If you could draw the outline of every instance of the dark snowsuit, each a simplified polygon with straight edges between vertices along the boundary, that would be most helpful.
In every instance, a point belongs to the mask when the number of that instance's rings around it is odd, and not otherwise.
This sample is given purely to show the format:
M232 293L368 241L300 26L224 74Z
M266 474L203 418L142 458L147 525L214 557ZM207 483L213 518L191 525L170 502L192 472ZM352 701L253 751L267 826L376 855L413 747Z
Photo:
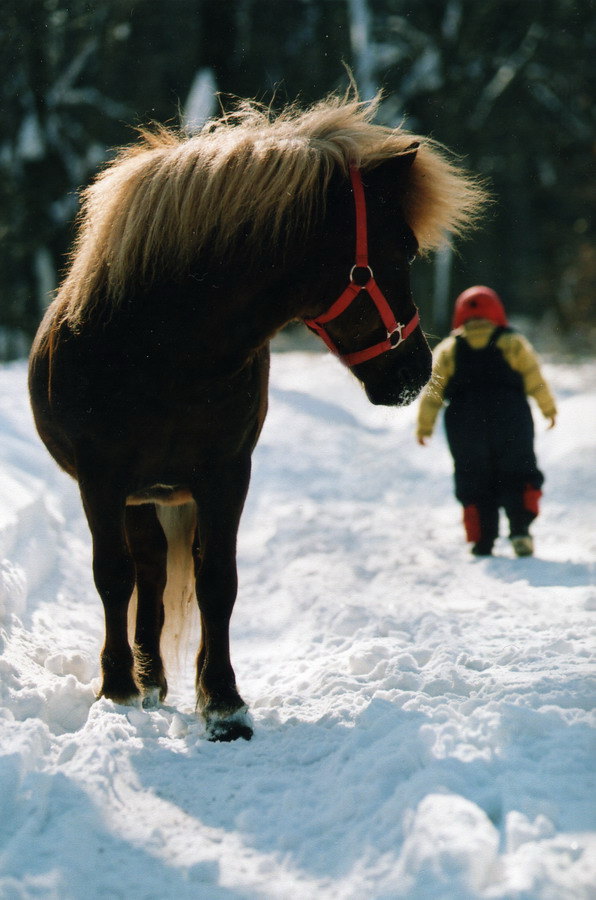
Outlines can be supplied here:
M485 347L474 350L462 336L456 337L455 372L445 389L445 398L449 404L445 412L445 425L448 442L455 464L455 494L464 509L465 524L469 539L491 547L498 534L499 508L503 507L509 520L511 536L527 534L529 525L538 513L538 503L544 478L537 465L533 447L534 431L531 411L525 394L522 376L508 365L496 343L499 336L508 329L497 327Z

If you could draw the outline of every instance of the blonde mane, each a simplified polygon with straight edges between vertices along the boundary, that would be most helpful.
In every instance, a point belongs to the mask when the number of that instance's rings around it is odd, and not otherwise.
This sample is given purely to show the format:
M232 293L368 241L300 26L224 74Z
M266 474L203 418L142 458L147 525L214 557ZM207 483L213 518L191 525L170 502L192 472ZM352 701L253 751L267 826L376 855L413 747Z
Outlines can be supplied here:
M336 167L347 173L350 164L369 170L388 158L403 154L415 140L420 145L406 185L402 186L404 214L423 252L440 246L450 235L459 235L474 224L486 194L477 181L448 159L444 150L429 139L371 122L380 100L364 103L352 98L331 96L304 111L293 104L277 115L254 102L241 102L233 112L209 123L194 137L165 127L141 131L141 142L121 151L83 193L78 233L71 257L71 266L57 296L63 319L76 327L98 303L118 305L132 284L149 283L159 274L181 275L188 271L202 250L208 247L211 255L221 259L241 238L245 249L262 247L264 242L286 242L300 228L306 229L320 208L330 176Z

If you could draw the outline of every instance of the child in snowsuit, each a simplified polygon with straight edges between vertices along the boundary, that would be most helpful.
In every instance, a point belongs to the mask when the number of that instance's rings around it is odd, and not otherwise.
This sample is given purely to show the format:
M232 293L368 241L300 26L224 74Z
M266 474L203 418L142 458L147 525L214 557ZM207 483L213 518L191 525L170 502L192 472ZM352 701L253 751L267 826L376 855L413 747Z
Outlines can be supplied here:
M526 396L533 396L553 428L556 417L555 401L541 373L537 356L528 341L509 327L501 300L492 289L478 285L465 291L456 299L452 333L437 346L434 353L433 375L422 396L418 412L417 439L422 445L432 433L439 410L447 402L444 420L448 442L455 466L455 494L463 509L467 540L473 543L472 552L480 557L490 555L499 530L499 508L503 507L509 521L511 542L518 557L532 555L534 547L528 528L538 513L538 503L544 478L537 466L533 445L534 433L532 415Z

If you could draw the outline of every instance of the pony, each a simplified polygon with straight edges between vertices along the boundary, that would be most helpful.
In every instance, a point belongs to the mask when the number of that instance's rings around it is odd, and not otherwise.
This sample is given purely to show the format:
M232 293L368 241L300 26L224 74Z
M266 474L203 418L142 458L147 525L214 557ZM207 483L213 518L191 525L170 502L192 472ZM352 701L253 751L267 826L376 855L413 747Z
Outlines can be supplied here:
M251 457L266 416L270 339L290 321L304 321L353 372L373 404L399 406L411 402L431 376L431 356L410 291L409 267L414 258L475 225L486 197L482 185L432 140L373 122L378 103L333 95L304 109L293 103L277 113L253 101L243 101L193 134L160 126L142 129L138 142L117 152L83 193L75 241L64 280L46 312L32 346L29 368L29 394L38 434L57 463L77 480L92 539L94 581L105 612L100 695L117 703L150 707L164 700L168 688L160 641L168 633L183 634L191 607L198 605L201 633L196 664L196 703L210 740L250 739L253 729L248 709L238 690L230 656L229 624L237 592L236 538L250 477ZM130 637L127 622L134 593L136 609Z

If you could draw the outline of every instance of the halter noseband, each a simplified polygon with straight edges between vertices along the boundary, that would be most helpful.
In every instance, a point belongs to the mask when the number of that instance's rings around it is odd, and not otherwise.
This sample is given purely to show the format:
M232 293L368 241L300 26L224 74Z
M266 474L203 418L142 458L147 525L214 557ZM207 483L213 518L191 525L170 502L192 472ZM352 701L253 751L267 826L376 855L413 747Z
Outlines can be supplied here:
M368 252L366 202L360 171L355 167L350 167L350 175L354 194L356 218L356 249L355 262L349 274L349 284L339 297L323 315L303 321L309 328L319 335L331 351L350 367L363 363L397 347L415 330L420 320L418 311L406 325L398 322L387 300L378 285L368 261ZM369 295L375 306L387 331L386 339L366 349L348 354L341 354L324 326L329 322L338 317L349 307L362 290ZM357 270L366 270L369 275L362 285L353 280Z

